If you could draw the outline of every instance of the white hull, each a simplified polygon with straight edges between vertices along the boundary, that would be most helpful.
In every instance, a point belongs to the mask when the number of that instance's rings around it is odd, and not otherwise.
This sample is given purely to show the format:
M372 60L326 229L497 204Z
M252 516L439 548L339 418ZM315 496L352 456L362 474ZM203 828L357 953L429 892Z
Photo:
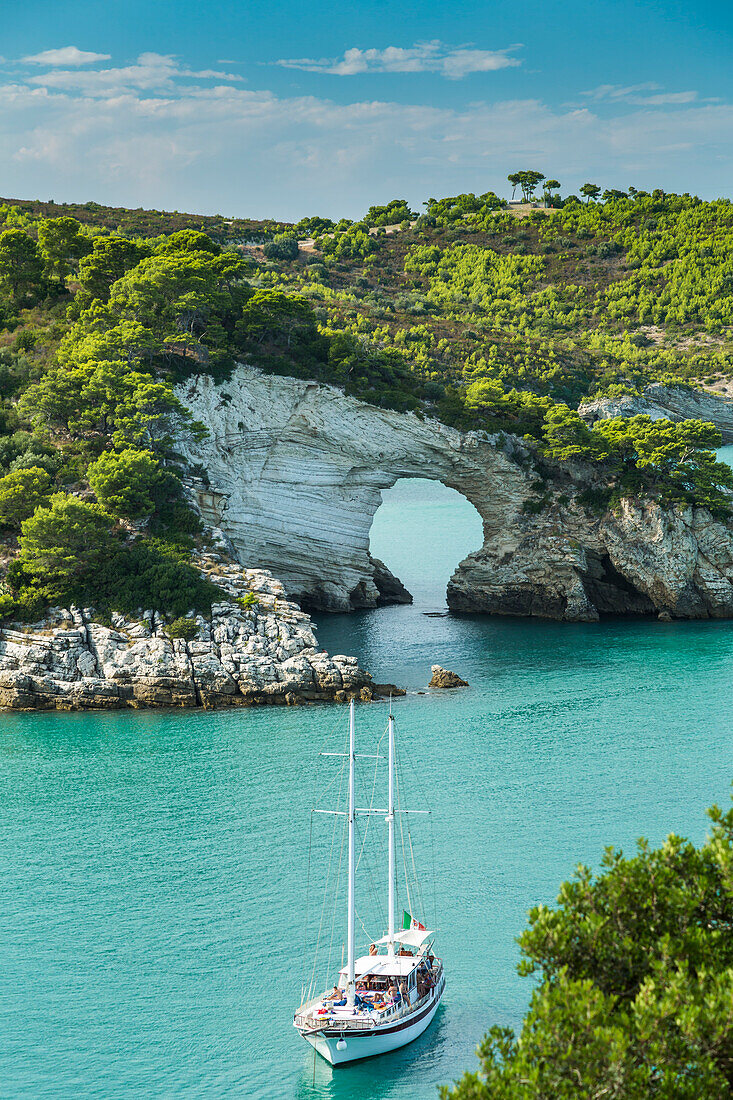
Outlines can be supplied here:
M302 1035L324 1059L335 1066L387 1053L405 1046L420 1036L430 1024L440 1003L445 985L444 979L441 979L433 1001L415 1011L415 1020L411 1023L409 1016L394 1022L387 1022L364 1033L345 1032L342 1037L346 1043L345 1049L338 1049L337 1045L342 1036L335 1032L309 1034L305 1031L301 1031Z

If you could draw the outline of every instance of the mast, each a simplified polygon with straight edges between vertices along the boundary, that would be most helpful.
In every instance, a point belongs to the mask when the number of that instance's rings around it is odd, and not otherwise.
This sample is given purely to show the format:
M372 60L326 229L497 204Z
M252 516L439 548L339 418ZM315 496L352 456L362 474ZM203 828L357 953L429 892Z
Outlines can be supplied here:
M349 794L348 839L348 890L347 913L347 1003L353 1006L355 998L355 896L354 892L355 882L355 706L353 698L350 703L349 720Z
M386 819L388 826L388 955L394 957L394 924L395 856L394 833L394 718L390 710L388 725L388 814Z

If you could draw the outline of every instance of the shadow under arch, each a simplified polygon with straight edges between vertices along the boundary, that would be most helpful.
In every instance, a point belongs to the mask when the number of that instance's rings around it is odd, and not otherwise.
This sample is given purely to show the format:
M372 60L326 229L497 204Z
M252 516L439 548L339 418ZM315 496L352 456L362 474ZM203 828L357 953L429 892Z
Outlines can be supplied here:
M444 608L447 584L456 569L466 556L481 548L483 541L483 523L479 512L464 494L439 480L415 477L398 478L392 487L382 490L382 502L374 515L369 535L369 551L371 556L386 567L389 573L400 581L418 607ZM398 598L388 602L407 602Z

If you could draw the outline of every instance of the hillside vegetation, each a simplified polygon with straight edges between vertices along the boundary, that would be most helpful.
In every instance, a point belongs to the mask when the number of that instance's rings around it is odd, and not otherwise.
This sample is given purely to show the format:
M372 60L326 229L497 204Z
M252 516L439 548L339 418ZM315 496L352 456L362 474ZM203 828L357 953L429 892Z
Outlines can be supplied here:
M469 429L516 433L534 441L540 509L551 464L578 458L595 464L601 481L587 495L587 507L603 508L623 495L655 496L665 504L697 502L724 517L733 476L712 454L720 438L714 427L696 421L651 423L645 416L587 426L574 409L587 395L632 392L651 379L680 384L709 383L733 376L733 205L681 196L606 193L606 202L571 200L520 219L496 194L430 199L420 217L402 200L370 208L361 223L308 217L297 225L105 208L92 203L60 208L51 203L5 202L0 208L0 519L4 569L0 612L33 618L49 602L85 601L110 610L148 606L179 617L193 606L205 610L218 593L186 563L192 546L203 537L183 491L179 446L186 434L203 431L173 394L176 382L201 371L224 381L238 359L254 363L266 371L329 382L366 401Z

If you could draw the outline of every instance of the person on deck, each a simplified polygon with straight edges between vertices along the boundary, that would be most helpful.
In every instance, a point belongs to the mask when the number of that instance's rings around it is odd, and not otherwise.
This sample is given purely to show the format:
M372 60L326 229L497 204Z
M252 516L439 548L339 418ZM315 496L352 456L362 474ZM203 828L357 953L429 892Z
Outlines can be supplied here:
M404 1000L409 1007L410 1003L410 995L406 983L404 981L400 981L399 990L402 1000Z
M376 944L372 943L370 946L369 951L369 955L371 956L375 956L378 954L378 950Z

